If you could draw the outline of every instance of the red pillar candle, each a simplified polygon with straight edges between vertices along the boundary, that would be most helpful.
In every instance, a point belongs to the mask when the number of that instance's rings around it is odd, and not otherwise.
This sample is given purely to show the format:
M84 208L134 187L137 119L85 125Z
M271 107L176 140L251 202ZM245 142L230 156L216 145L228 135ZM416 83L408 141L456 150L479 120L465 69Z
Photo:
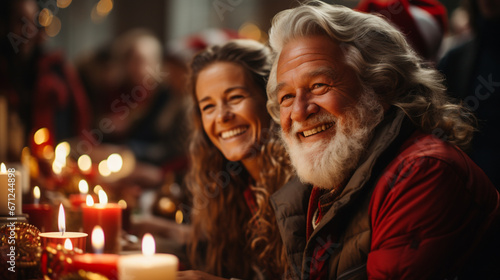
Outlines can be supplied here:
M45 204L23 204L22 209L24 214L28 214L28 219L29 223L35 226L42 232L46 232L55 230L52 227L53 222L52 215L52 209L51 205Z
M41 195L40 188L36 185L33 190L34 204L23 204L22 209L24 214L28 214L28 219L29 223L35 226L42 232L52 231L52 221L53 223L52 214L52 209L51 205L45 204L39 204Z
M118 263L119 256L115 254L102 254L105 242L105 238L103 230L100 226L96 226L93 230L91 236L93 252L94 251L99 253L93 254L88 254L75 255L73 259L73 264L70 270L73 271L83 270L89 272L97 273L107 277L110 280L118 280L117 262Z
M79 181L79 189L80 193L78 194L70 194L69 199L71 203L74 208L79 209L82 204L83 206L86 202L86 198L89 191L89 187L87 181L83 179Z
M119 255L115 254L88 254L78 254L74 256L73 261L72 271L83 270L89 272L97 273L107 277L110 280L114 280L118 279L117 265L119 257Z
M104 249L104 253L111 253L118 254L121 250L120 238L122 225L122 207L115 203L109 203L101 200L99 204L82 206L83 216L83 233L91 234L94 227L98 225L102 227L106 240ZM91 249L91 241L87 239L87 247Z

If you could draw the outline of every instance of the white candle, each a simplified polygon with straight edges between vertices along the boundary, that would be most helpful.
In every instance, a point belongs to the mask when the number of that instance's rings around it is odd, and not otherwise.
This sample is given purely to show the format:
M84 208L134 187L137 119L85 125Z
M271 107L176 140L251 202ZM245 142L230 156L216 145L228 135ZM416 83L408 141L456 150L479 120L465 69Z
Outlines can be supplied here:
M168 254L155 254L155 243L153 238L149 233L143 236L142 249L143 254L121 256L118 263L119 280L135 280L139 279L158 280L174 280L176 277L178 265L178 259L176 256Z
M0 215L8 216L21 215L22 213L22 198L21 173L13 168L7 168L5 164L1 162L0 167Z

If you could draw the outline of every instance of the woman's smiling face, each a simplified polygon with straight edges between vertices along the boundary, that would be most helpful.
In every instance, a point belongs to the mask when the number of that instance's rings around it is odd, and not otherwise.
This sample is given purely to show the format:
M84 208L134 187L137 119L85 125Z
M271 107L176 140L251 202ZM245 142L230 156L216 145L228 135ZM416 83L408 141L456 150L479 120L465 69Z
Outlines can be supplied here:
M196 95L204 129L211 141L223 154L229 161L241 161L255 156L259 150L263 129L268 129L270 124L270 117L266 109L266 98L264 92L255 85L250 76L242 67L234 63L226 62L216 62L203 69L199 74L196 83Z

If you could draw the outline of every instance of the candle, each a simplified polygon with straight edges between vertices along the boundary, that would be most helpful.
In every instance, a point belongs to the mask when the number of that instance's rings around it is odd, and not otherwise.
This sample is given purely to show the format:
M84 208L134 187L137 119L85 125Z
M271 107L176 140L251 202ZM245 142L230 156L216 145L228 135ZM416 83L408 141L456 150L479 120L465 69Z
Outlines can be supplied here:
M85 204L89 188L88 184L86 180L82 179L81 181L80 179L78 186L80 194L70 194L69 199L71 203L74 208L80 208L82 204Z
M99 190L99 203L92 205L93 201L89 201L87 204L82 206L83 216L83 231L90 234L94 227L97 225L101 226L106 237L106 241L104 249L104 253L119 253L121 249L120 240L122 224L121 222L122 207L115 203L108 203L106 194L103 190ZM87 246L90 247L90 240L87 240Z
M2 163L0 165L0 215L7 216L18 216L22 214L22 192L21 177L21 173L14 168L6 168L6 164Z
M58 218L58 222L59 232L50 232L40 233L39 235L41 239L42 249L51 244L54 248L58 244L65 244L67 238L72 242L72 246L80 251L85 252L86 246L86 238L88 235L87 233L75 232L66 232L65 214L63 205L60 203Z
M107 277L110 280L114 280L118 279L117 265L119 256L115 254L101 254L104 248L105 240L105 236L101 226L97 226L93 229L91 238L92 240L92 247L94 251L100 253L92 254L80 254L75 256L73 260L73 266L72 270L77 271L81 269L85 271L97 273Z
M33 191L34 199L34 204L23 204L22 211L23 209L23 213L28 214L29 223L35 226L42 232L50 231L52 228L52 207L47 204L41 204L39 203L41 195L39 187L36 185Z
M178 266L178 259L176 256L169 254L155 254L155 245L154 238L149 234L145 234L142 241L142 255L140 254L121 256L118 263L119 280L145 279L152 280L162 280L175 279L176 277Z

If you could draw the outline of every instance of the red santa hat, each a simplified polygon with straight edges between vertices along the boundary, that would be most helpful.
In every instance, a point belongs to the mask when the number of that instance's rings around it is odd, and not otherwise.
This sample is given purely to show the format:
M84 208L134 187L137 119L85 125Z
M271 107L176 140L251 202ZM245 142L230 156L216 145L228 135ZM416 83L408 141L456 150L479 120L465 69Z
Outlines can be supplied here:
M447 16L446 9L440 2L433 0L362 0L355 9L359 11L373 13L379 13L386 17L403 32L414 49L418 53L425 59L434 60L437 54L447 26Z

